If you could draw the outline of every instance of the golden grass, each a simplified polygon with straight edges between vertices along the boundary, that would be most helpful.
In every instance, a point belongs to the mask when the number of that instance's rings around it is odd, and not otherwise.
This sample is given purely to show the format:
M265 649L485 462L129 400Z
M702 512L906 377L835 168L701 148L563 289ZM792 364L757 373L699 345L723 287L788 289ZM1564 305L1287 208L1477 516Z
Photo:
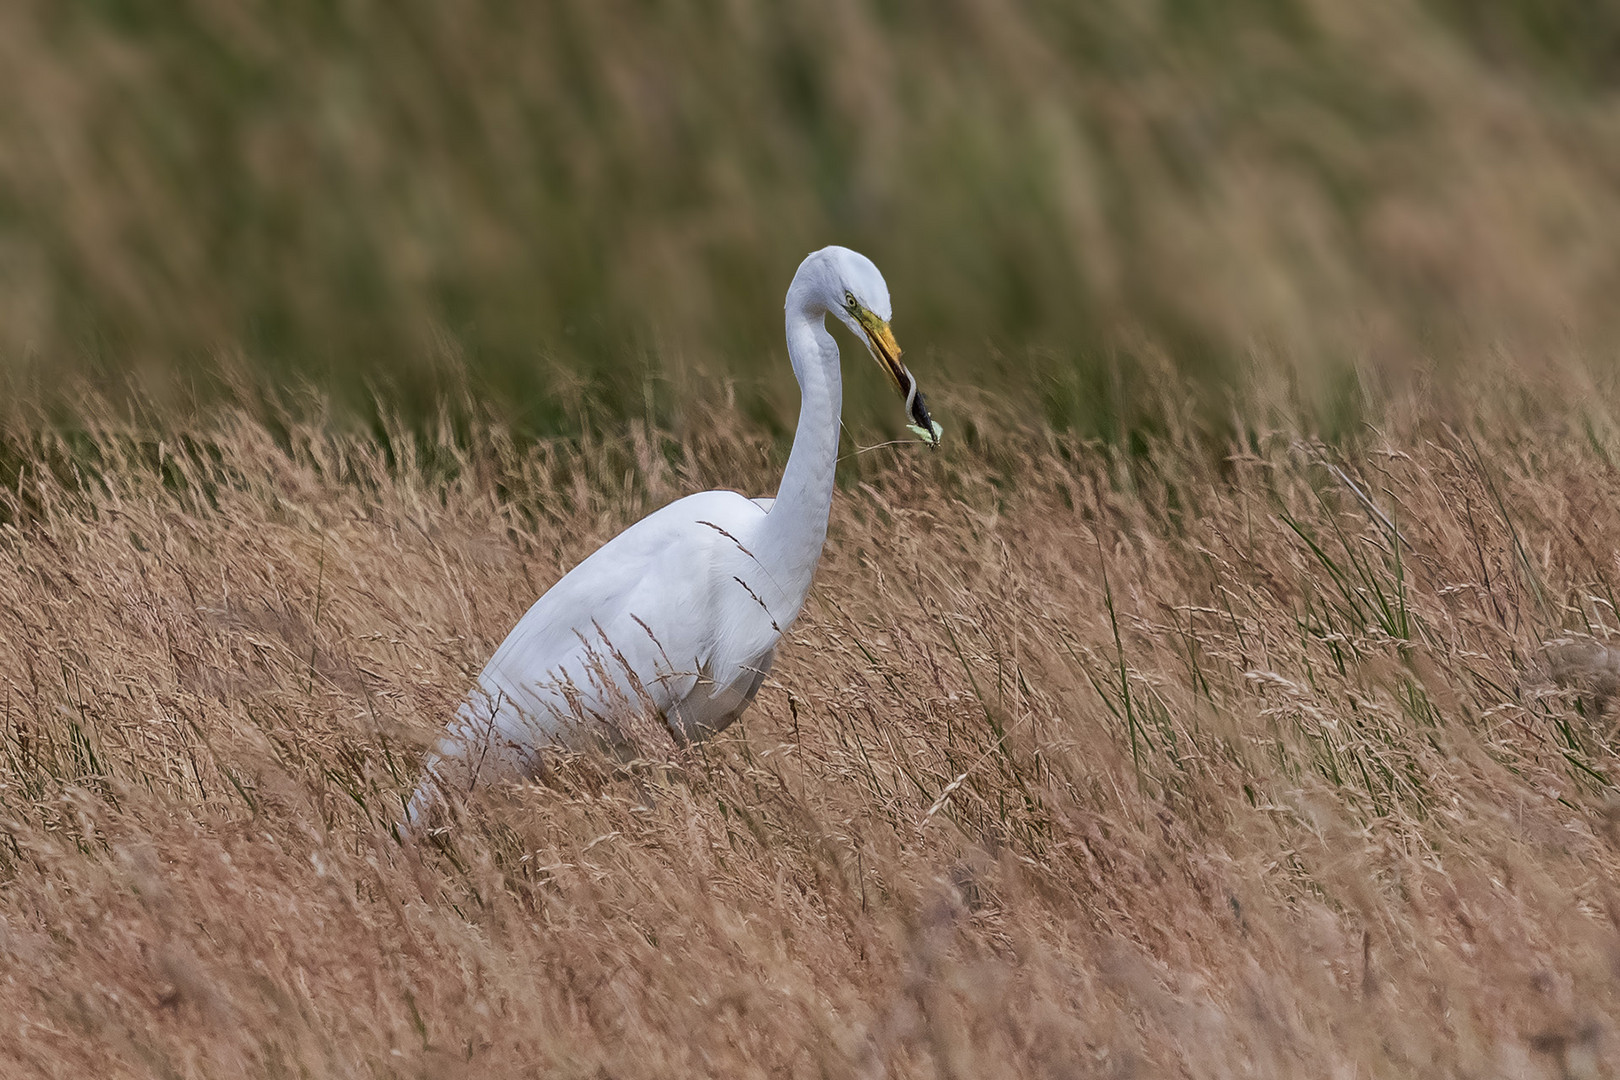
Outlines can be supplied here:
M981 415L977 435L847 461L820 580L771 681L741 725L647 775L655 803L585 761L473 806L445 848L402 849L389 831L418 759L493 646L540 589L620 527L676 493L727 482L770 491L781 456L764 436L697 414L678 435L635 429L624 443L518 446L490 423L463 440L345 434L317 416L126 422L87 404L74 433L13 421L4 444L15 471L0 507L0 1070L9 1076L1612 1076L1620 1011L1620 853L1609 733L1594 704L1552 685L1542 643L1614 635L1620 429L1596 406L1506 383L1459 405L1413 399L1341 451L1310 444L1285 417L1221 447L1178 427L1133 458Z
M585 2L273 5L204 0L179 6L14 4L0 10L0 1070L3 1076L1613 1076L1620 1029L1620 803L1613 799L1620 431L1611 379L1526 374L1568 353L1610 363L1620 242L1612 13L1572 0L1030 4L731 3L704 10ZM391 831L420 759L491 650L537 593L597 544L670 497L721 483L769 493L782 463L779 292L800 253L834 240L863 248L890 274L903 334L949 434L941 452L891 447L847 460L821 578L770 683L740 726L629 781L587 758L471 806L446 844L403 848ZM121 415L60 372L96 369L227 406ZM284 410L258 365L372 393L378 421L361 433L314 400ZM1470 365L1467 394L1422 385L1450 362ZM868 423L862 371L849 373L854 429ZM1482 375L1480 341L1513 356Z

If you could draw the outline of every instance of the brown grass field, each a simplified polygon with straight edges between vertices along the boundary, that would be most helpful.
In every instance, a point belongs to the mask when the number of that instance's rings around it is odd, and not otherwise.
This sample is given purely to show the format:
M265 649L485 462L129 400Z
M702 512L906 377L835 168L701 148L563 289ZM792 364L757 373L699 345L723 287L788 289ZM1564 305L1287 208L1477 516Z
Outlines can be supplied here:
M1286 410L1256 398L1233 406L1252 421L1224 444L1174 418L1194 411L1168 394L1166 433L1128 454L1043 431L960 389L936 388L952 437L937 455L911 444L846 460L820 580L771 681L743 722L707 745L640 766L640 784L586 759L472 805L441 843L403 848L390 830L419 758L494 645L532 599L573 562L655 504L707 485L773 489L782 447L717 404L623 442L516 443L493 421L464 438L349 432L323 415L217 410L193 421L124 415L88 399L74 423L9 420L0 532L0 1072L7 1076L1612 1077L1620 1038L1620 816L1607 703L1620 669L1602 643L1619 632L1620 432L1610 386L1573 372L1532 380L1501 365L1467 394L1407 393L1335 448L1312 442Z
M0 1077L224 1077L1620 1077L1620 597L1620 5L1579 0L728 0L724 3L20 0L0 5ZM889 275L899 336L947 434L944 447L878 446L901 420L872 365L847 357L847 448L821 578L745 720L712 742L619 767L575 757L538 784L483 794L436 839L404 845L393 830L423 753L521 611L592 548L666 500L710 486L774 491L798 404L782 353L781 296L799 257L830 242L861 249Z

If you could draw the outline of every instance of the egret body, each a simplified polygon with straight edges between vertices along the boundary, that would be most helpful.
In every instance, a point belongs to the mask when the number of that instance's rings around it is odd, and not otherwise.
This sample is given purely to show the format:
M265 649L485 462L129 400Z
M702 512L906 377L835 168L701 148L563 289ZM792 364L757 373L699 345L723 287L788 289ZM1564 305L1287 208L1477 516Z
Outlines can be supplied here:
M777 646L802 609L823 549L833 491L840 428L841 376L839 351L823 320L831 313L859 336L905 400L909 424L933 445L940 437L890 330L891 307L886 282L870 259L836 245L813 253L801 263L786 296L786 347L803 396L794 442L776 498L752 499L725 489L694 494L662 507L610 540L553 585L524 615L489 660L473 690L427 758L423 777L407 808L407 825L419 827L445 797L464 795L477 786L531 776L547 747L597 745L621 752L634 745L634 726L647 723L679 744L704 738L726 727L749 705L771 667Z

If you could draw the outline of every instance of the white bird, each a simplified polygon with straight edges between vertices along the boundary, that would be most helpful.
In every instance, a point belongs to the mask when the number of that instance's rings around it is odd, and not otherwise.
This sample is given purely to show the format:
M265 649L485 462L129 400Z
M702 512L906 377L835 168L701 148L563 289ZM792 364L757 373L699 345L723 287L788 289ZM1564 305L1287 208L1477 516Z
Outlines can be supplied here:
M463 796L475 787L534 776L548 747L598 747L626 755L647 732L683 745L727 727L749 705L770 669L777 646L802 609L825 543L839 442L842 389L839 351L823 320L831 313L858 335L904 397L910 426L932 446L941 438L890 329L891 303L885 280L869 258L832 245L805 257L791 283L785 302L787 348L803 396L794 442L776 498L752 499L725 489L686 496L650 514L602 546L553 585L524 615L489 660L472 692L426 759L423 777L407 807L407 829L422 827L447 796Z

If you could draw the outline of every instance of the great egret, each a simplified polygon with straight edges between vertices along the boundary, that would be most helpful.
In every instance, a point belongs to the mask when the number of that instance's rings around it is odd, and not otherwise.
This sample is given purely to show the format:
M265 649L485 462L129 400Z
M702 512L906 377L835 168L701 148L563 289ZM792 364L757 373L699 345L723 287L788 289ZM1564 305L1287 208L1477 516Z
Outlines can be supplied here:
M910 426L933 446L941 438L890 329L891 305L886 283L872 261L850 249L831 245L804 258L786 295L786 341L803 400L794 442L776 498L751 499L729 490L689 495L648 515L601 547L553 585L524 615L489 660L474 689L426 760L423 778L407 807L407 826L420 827L447 794L465 794L477 785L526 777L537 771L545 747L595 745L623 753L634 747L639 723L679 744L709 736L730 724L749 705L771 667L776 647L801 611L825 542L839 441L841 400L840 355L823 319L831 313L857 334L904 398Z

